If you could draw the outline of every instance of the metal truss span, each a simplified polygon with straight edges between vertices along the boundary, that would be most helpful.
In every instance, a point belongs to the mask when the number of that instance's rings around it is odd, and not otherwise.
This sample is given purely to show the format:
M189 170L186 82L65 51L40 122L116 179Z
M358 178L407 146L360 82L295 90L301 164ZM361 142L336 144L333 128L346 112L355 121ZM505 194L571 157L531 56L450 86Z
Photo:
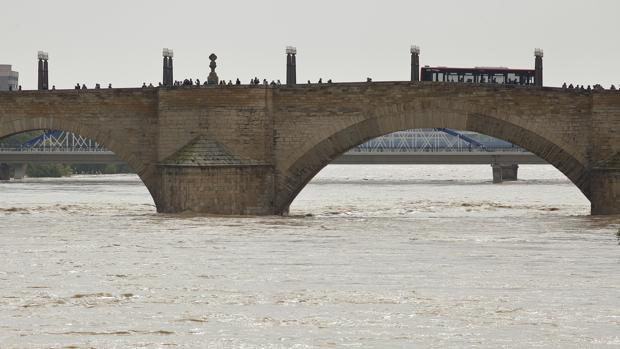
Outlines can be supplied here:
M433 129L422 129L408 130L396 132L373 139L352 149L350 152L368 153L437 152L476 152L499 151L525 152L525 150L507 142L473 132L464 132L443 128L435 128ZM66 152L77 151L81 152L88 151L108 151L103 146L94 141L73 133L57 130L48 130L43 134L23 143L19 149L12 150L33 151L55 151Z

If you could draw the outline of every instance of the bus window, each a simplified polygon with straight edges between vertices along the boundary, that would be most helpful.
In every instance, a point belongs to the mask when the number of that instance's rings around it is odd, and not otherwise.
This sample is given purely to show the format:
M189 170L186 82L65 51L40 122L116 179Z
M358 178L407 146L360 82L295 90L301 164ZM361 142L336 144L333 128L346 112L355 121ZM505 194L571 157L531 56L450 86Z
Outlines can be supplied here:
M433 73L429 71L425 70L423 72L422 80L425 81L432 81L432 79Z

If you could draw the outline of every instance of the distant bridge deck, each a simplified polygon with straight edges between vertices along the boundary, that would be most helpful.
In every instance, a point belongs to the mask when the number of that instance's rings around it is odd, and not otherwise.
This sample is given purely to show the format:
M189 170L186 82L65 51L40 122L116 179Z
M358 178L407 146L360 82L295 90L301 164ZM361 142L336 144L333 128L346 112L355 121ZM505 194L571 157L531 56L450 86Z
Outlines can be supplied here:
M30 151L10 150L8 151L0 150L0 163L14 164L19 163L36 163L40 164L55 163L80 164L123 164L124 162L117 157L117 155L110 151Z
M452 151L448 152L348 152L331 163L338 164L491 164L495 163L538 164L547 164L547 162L532 153L526 152L455 152Z
M506 151L488 152L459 152L449 151L447 152L349 152L334 160L333 164L490 164L497 163L506 164L510 163L523 164L548 164L543 160L532 153L519 151L515 152ZM112 151L38 151L0 150L0 163L14 164L19 163L59 163L82 164L124 164Z

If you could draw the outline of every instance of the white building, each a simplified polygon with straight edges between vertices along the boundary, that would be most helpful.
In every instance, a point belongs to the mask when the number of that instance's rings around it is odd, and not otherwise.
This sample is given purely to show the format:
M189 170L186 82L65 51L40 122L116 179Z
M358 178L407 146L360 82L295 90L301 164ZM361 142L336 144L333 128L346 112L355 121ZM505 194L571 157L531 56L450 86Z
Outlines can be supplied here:
M18 79L19 75L18 72L12 71L12 66L8 65L0 64L0 91L7 91L11 89L15 91L18 89Z

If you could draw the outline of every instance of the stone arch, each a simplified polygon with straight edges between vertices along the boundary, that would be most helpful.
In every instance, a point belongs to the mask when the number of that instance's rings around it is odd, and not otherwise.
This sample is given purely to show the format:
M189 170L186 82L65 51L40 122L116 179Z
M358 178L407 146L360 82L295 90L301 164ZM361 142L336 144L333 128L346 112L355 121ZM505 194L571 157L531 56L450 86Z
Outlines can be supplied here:
M394 132L410 129L442 127L476 132L507 141L528 150L551 164L573 182L589 200L590 192L587 166L562 146L535 131L503 119L476 112L464 113L454 110L445 110L441 114L437 111L430 113L420 112L411 114L403 111L402 106L393 106L382 109L376 109L371 117L329 134L305 149L288 168L278 171L277 191L275 207L276 212L285 212L298 194L320 170L350 149L371 139Z
M25 117L2 122L0 124L0 139L17 134L30 131L54 129L74 133L95 141L111 151L133 169L147 188L157 207L157 187L156 178L152 169L145 165L144 161L134 154L131 148L127 147L122 143L122 139L113 137L112 131L101 128L95 129L90 127L86 127L75 121L61 118L39 117Z

